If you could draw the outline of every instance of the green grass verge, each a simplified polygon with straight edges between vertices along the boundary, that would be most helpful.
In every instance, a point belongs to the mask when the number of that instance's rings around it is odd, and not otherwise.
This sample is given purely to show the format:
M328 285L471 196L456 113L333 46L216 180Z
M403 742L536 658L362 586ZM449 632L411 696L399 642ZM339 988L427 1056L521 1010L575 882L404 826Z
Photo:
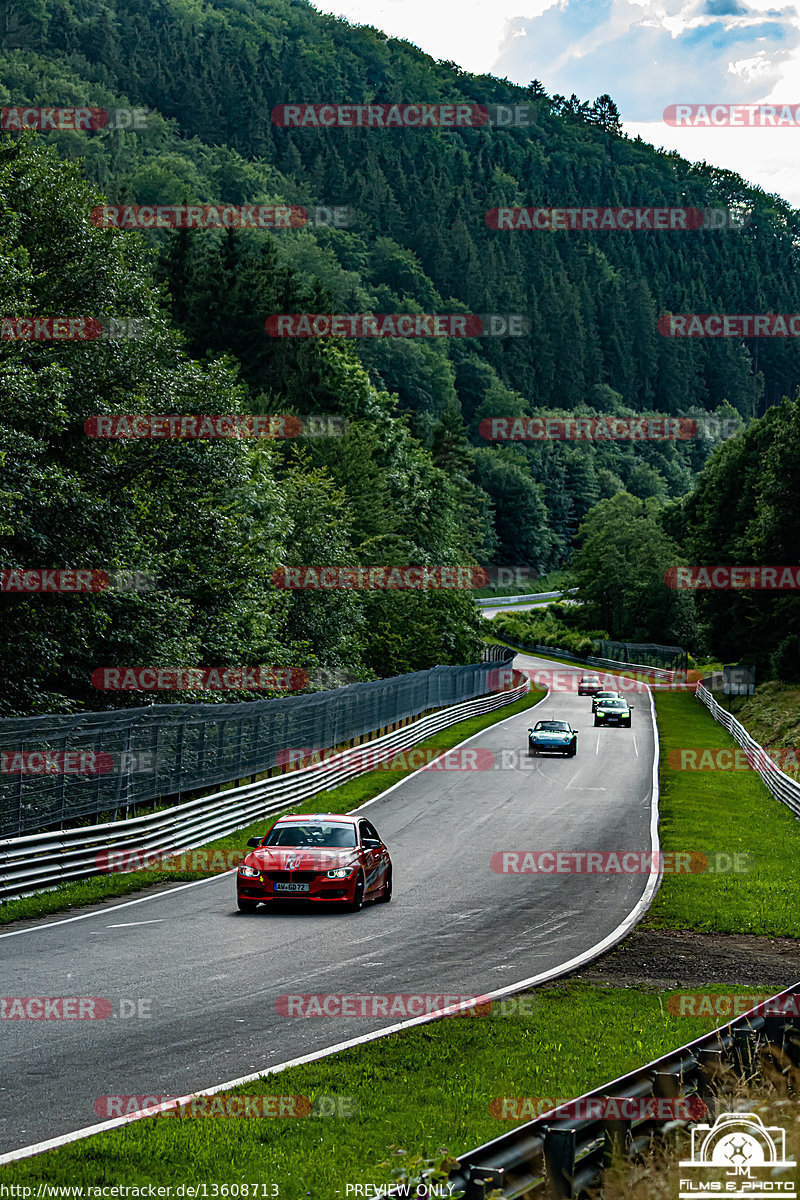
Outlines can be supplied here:
M83 906L129 895L156 884L190 881L205 877L202 873L187 871L138 871L98 875L86 880L68 883L51 891L0 904L0 926L19 920L31 919L64 912ZM329 791L322 792L301 804L284 809L280 813L346 812L364 803L412 773L411 768L407 770L379 769L365 774ZM532 688L527 697L492 712L473 717L438 732L413 748L448 749L490 726L538 703L545 693ZM278 814L276 813L208 844L211 849L243 849L250 837L263 834Z
M767 790L754 770L680 770L680 750L736 747L734 741L693 694L654 691L660 742L660 835L664 851L697 851L709 857L711 865L724 867L728 856L745 855L746 871L704 871L689 875L666 875L645 922L652 928L677 928L774 936L800 937L800 877L792 865L800 861L800 821Z
M633 1069L714 1028L720 1019L672 1016L667 1010L665 992L573 984L547 986L528 996L525 1014L509 1015L496 1003L490 1015L439 1020L246 1085L229 1094L303 1096L319 1103L320 1096L351 1096L358 1104L358 1116L257 1119L148 1118L0 1170L0 1183L24 1185L42 1179L64 1185L214 1183L255 1183L277 1187L280 1200L328 1200L345 1195L346 1184L389 1182L389 1170L379 1168L393 1144L416 1153L433 1153L441 1145L459 1154L524 1122L499 1119L489 1111L492 1100L503 1097L572 1098ZM98 1119L90 1110L86 1124Z

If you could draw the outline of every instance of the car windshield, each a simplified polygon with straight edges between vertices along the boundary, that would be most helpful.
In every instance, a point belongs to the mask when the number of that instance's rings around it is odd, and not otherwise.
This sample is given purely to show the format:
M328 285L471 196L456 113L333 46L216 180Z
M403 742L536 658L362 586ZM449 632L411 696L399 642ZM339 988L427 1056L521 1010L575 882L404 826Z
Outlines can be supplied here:
M618 699L620 698L617 693L611 692L599 692L597 698L598 700L607 699Z
M603 707L609 709L623 709L627 707L626 701L617 699L615 700L609 700L603 703Z
M536 724L534 732L542 730L547 731L562 732L569 731L569 727L568 723L561 721L541 721Z
M599 677L595 675L587 675L582 678L582 683L593 683L591 684L599 683Z
M354 826L341 824L314 824L297 824L276 826L269 833L262 844L266 846L297 847L331 847L348 848L356 846L356 832Z

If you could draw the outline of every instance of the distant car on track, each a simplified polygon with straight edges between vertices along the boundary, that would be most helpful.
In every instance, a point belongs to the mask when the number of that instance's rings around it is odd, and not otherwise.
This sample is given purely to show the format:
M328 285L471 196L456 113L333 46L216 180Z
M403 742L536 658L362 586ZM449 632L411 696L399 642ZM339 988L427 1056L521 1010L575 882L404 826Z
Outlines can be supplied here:
M594 695L598 693L602 690L602 684L597 674L583 674L578 681L578 696L589 695Z
M592 698L592 713L596 712L598 705L603 701L623 698L618 692L612 691L600 691Z
M615 700L607 700L598 705L594 717L594 726L614 724L629 727L631 726L631 712L633 707L624 699L620 698Z
M237 904L242 912L253 912L262 903L271 904L289 899L325 905L346 904L351 911L360 911L365 900L388 903L392 894L392 865L389 853L373 825L363 817L343 814L304 814L279 818L264 837L250 839L248 845L255 847L237 869Z
M534 756L544 752L560 753L569 757L575 756L577 749L577 740L578 730L571 727L568 722L557 720L540 720L535 726L528 729L528 743L529 753Z

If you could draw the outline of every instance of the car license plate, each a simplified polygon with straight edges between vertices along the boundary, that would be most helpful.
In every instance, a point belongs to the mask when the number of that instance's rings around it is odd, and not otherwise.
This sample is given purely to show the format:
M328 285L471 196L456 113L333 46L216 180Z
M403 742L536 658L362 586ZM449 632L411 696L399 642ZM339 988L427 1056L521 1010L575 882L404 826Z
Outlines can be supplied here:
M277 892L289 892L293 893L300 892L309 892L309 884L296 882L276 882L273 889Z

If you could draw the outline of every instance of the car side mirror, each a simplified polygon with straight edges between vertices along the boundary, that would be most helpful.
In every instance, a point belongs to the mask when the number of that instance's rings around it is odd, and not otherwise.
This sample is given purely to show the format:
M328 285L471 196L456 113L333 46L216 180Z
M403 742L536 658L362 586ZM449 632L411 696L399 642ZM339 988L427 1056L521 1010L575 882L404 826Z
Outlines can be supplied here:
M261 842L261 838L255 837L248 840L247 845L251 847L256 847L260 846Z
M579 731L580 730L574 729L573 728L573 733L577 734Z
M376 839L368 838L364 838L362 841L362 848L379 848L381 844L380 840Z

